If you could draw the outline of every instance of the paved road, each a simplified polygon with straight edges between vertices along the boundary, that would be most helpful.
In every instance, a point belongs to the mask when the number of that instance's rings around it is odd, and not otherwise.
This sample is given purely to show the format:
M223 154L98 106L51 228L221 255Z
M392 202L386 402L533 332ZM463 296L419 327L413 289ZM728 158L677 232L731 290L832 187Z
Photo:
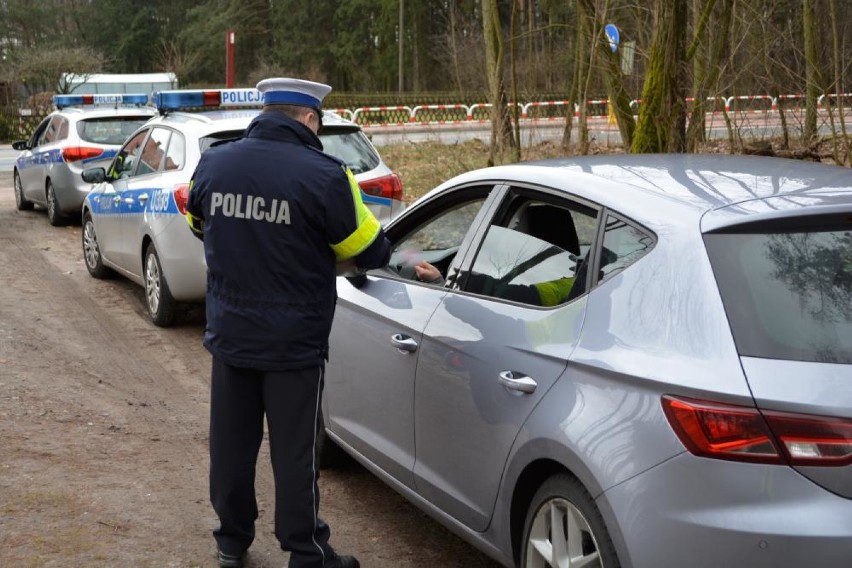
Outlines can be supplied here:
M411 124L387 126L368 126L364 128L375 144L380 147L394 144L433 141L449 144L457 144L477 138L487 143L490 139L490 123L472 123L427 125L421 124ZM776 114L759 113L743 113L737 116L737 131L743 139L768 139L781 134ZM523 122L521 132L523 145L532 145L547 141L558 141L562 139L564 124L563 120L543 121L528 120ZM621 138L616 126L608 124L605 118L590 119L590 138L600 146L613 146L621 143ZM724 139L728 137L728 131L722 116L717 113L708 115L707 124L709 139ZM11 172L18 152L13 150L10 145L0 145L0 172ZM797 136L801 120L791 111L787 122L792 136ZM830 135L831 129L825 117L820 117L819 134ZM846 125L852 124L852 109L848 109L846 117ZM572 131L576 141L577 131L576 126Z

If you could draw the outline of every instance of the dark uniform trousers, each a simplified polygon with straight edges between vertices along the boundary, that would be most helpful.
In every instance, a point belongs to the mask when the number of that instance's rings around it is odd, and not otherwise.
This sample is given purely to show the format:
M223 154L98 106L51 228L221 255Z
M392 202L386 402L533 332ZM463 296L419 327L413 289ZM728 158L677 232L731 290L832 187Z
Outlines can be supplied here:
M330 529L318 516L319 499L316 442L324 370L322 366L293 371L266 371L230 366L214 356L212 365L210 444L210 490L213 507L220 520L220 526L214 533L219 549L226 553L239 555L251 545L255 535L254 523L258 516L254 484L257 458L263 435L264 413L269 423L269 441L275 484L275 534L284 550L291 551L289 568L318 568L335 555L328 543Z

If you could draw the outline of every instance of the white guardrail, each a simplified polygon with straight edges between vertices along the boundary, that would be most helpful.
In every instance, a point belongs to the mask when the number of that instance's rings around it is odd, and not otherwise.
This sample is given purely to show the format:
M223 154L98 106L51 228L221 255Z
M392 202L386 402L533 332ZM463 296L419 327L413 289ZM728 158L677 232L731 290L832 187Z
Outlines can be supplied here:
M354 122L366 126L443 125L490 121L490 103L476 103L471 105L459 104L437 104L410 106L405 105L364 107L353 109L329 109ZM779 101L785 110L798 110L803 104L806 96L799 94L789 94L776 97L765 95L718 97L707 97L710 113L766 113L779 111ZM580 117L580 105L567 100L517 103L521 120L564 120L571 111L574 117ZM850 106L852 102L852 93L838 93L818 96L817 105L820 110L825 110L828 102L832 108L841 105ZM606 119L610 112L608 99L587 100L587 119ZM630 108L637 115L641 104L641 98L630 101ZM691 97L686 99L687 103L694 101Z

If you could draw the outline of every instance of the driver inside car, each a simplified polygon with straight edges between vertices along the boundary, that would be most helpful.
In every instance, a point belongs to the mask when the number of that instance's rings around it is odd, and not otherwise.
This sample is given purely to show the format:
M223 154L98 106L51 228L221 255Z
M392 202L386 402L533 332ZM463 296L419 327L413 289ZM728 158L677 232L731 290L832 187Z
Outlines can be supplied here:
M487 290L490 295L506 299L544 307L554 306L567 302L577 276L563 277L549 281L526 285L499 283L493 278L484 274L469 274L467 280L468 285L473 281L475 290L482 291ZM444 285L444 278L439 269L424 259L414 266L416 280L431 284Z

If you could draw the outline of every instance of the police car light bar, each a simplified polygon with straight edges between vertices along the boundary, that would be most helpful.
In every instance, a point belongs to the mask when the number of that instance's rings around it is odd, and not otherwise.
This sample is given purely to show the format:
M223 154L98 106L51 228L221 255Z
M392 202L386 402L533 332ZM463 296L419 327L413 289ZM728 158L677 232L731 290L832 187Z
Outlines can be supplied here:
M53 102L56 107L60 109L71 106L98 105L110 105L114 106L123 105L146 105L149 101L148 95L141 93L124 93L122 94L95 94L73 95L57 95L53 97Z
M263 96L257 89L249 88L239 89L199 90L182 90L160 91L154 93L154 104L160 112L174 110L194 108L231 107L260 107L263 102Z

